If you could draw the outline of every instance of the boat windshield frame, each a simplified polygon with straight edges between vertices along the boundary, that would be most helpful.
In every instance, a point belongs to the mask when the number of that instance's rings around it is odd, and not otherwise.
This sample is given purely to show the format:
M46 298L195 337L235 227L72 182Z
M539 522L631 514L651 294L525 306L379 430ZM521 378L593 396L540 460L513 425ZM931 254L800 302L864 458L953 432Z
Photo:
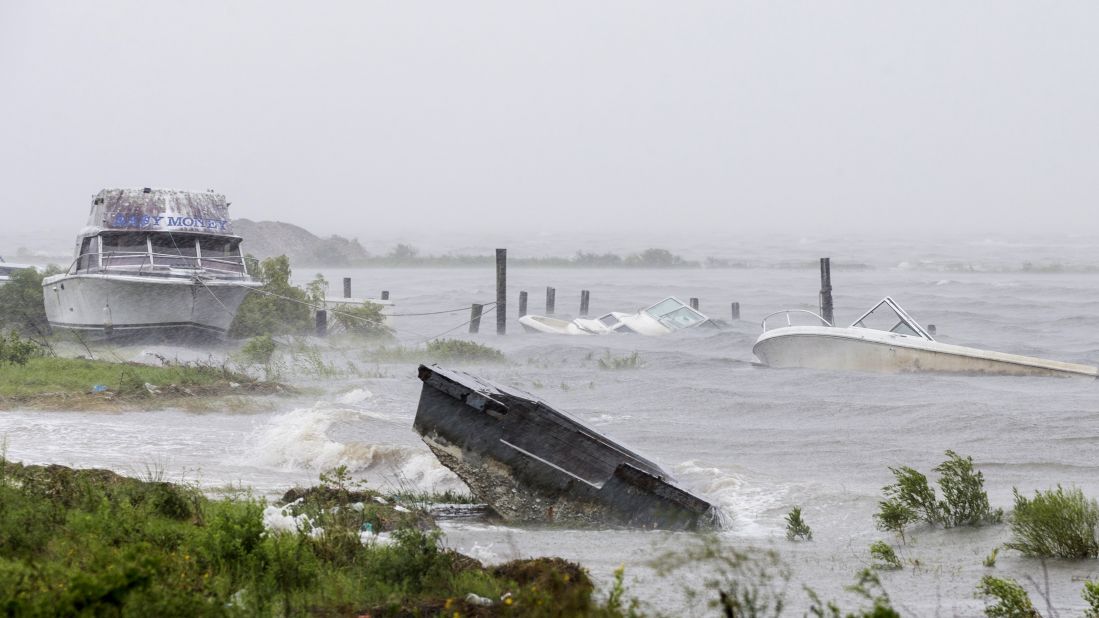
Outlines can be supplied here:
M645 313L670 330L677 330L695 327L706 322L709 318L672 295L642 310ZM653 310L669 302L676 307L658 314ZM685 322L678 317L687 317L691 318L689 322Z
M920 338L930 341L936 340L898 304L891 297L886 296L852 323L850 328L861 328ZM884 305L893 312L899 321L891 329L887 330L864 325L863 321Z

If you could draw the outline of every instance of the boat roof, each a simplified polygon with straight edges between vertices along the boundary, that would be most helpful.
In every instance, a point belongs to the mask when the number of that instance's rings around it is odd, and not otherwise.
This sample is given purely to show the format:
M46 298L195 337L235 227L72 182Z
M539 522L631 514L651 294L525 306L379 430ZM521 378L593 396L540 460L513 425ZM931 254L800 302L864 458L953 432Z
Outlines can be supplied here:
M212 191L198 192L169 189L131 188L103 189L94 196L86 228L81 231L81 235L92 235L109 230L187 232L224 236L235 236L228 210L229 205L224 195Z

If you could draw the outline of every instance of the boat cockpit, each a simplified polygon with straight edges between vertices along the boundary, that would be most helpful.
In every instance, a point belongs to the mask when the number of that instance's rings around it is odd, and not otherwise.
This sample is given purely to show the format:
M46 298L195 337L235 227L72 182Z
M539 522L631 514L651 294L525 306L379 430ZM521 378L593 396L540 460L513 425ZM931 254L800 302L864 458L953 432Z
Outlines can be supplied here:
M671 331L693 327L708 321L706 316L674 297L670 297L642 310Z
M872 308L852 323L851 328L863 328L888 332L907 336L918 337L930 341L934 341L933 337L910 316L891 298L891 297L886 296Z
M247 271L240 250L241 238L215 235L161 232L123 231L104 231L96 235L81 238L77 257L69 271L74 273L110 272L157 276L190 275L197 271L219 277L246 277Z

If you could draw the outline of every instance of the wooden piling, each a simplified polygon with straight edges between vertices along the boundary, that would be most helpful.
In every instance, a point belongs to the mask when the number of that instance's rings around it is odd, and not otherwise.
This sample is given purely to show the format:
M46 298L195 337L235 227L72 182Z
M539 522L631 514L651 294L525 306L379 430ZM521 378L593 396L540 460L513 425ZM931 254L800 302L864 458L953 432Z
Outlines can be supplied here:
M315 311L315 321L316 335L319 337L325 337L327 334L327 313L324 309Z
M555 288L551 287L546 287L546 309L545 311L547 316L552 316L555 312Z
M506 314L507 296L506 273L507 252L506 248L496 248L496 285L497 289L495 310L496 314L497 334L502 335L506 334Z
M351 298L351 277L343 277L343 298Z
M740 319L740 302L731 302L731 319L735 321Z
M820 315L830 324L834 323L833 309L832 288L830 274L830 258L826 257L820 259L821 288L820 293Z
M390 296L390 294L388 290L383 290L381 293L381 300L389 300Z
M699 299L696 297L691 297L689 300L689 304L691 308L695 310L699 310Z
M519 296L519 317L527 316L527 311L528 295L527 291L520 291Z
M589 312L590 290L582 290L581 293L579 316L583 317L587 317Z
M474 303L471 307L471 318L469 324L469 333L474 334L478 333L483 310L483 305Z

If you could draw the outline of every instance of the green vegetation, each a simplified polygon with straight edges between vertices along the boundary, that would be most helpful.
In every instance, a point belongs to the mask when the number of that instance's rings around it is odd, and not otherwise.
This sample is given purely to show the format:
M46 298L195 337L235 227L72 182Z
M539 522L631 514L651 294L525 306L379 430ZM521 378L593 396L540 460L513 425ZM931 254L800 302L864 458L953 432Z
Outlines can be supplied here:
M925 475L910 467L889 468L895 478L895 483L882 488L887 500L879 502L879 511L874 517L879 528L899 534L904 539L904 527L921 520L931 525L941 525L947 528L964 525L977 526L989 523L1000 523L1003 511L990 509L987 496L983 486L983 473L974 470L971 457L963 458L953 451L946 450L947 460L934 469L940 476L938 483L944 499L938 500Z
M42 280L47 276L61 272L60 268L50 265L43 274L34 269L21 269L13 272L8 282L0 287L0 325L19 330L22 334L44 338L50 329L46 317L43 296Z
M162 366L85 359L32 356L23 364L0 364L0 408L16 404L48 407L71 406L75 400L89 408L102 407L109 403L141 402L163 397L192 398L204 395L219 395L276 392L284 387L273 383L260 382L222 366L172 363Z
M1099 618L1099 582L1090 580L1085 580L1081 596L1087 602L1088 607L1084 614L1084 618Z
M314 326L308 294L290 283L291 272L289 259L284 255L258 262L248 255L249 272L263 283L261 287L247 296L241 305L229 329L229 337L244 338L265 335L295 334L305 332Z
M869 549L872 562L872 567L876 569L884 569L891 570L900 569L903 567L902 563L892 547L888 543L879 540L871 544Z
M644 366L640 354L636 351L628 355L620 357L613 356L608 348L603 357L598 359L598 366L602 369L609 370L638 369Z
M584 569L559 559L517 560L492 568L439 546L439 537L423 514L411 514L377 503L378 493L350 486L345 471L328 475L323 485L286 496L300 502L281 511L243 494L220 500L206 499L196 488L124 478L107 471L19 465L0 459L0 605L6 615L202 616L413 615L552 615L623 616L623 610L594 602L592 583ZM363 530L368 522L381 536Z
M1059 484L1055 490L1036 491L1033 498L1027 498L1014 490L1014 511L1011 523L1013 539L1004 546L1021 552L1025 555L1043 558L1059 558L1074 559L1093 558L1099 556L1099 542L1096 535L1099 522L1099 506L1094 499L1088 499L1080 489L1064 490Z
M246 341L240 350L240 354L243 361L250 364L255 364L266 365L270 363L277 346L270 335L259 335Z
M717 535L699 535L686 541L684 548L662 554L651 563L660 575L667 575L685 567L704 568L700 588L693 582L685 585L685 593L690 601L706 597L709 607L719 610L724 616L780 616L786 604L786 595L791 573L775 551L769 550L752 554L724 544Z
M1035 609L1026 591L1015 581L1009 578L998 578L990 576L984 576L977 588L977 595L986 599L985 615L991 618L1017 618L1038 617L1039 613Z
M810 528L803 520L801 514L801 508L795 505L785 517L786 525L786 538L792 541L797 539L812 540L812 533Z
M893 608L890 598L884 589L877 574L871 569L864 569L858 573L856 583L846 588L871 603L871 607L861 609L853 613L844 613L835 602L824 603L813 590L806 588L811 604L806 615L821 618L900 618L901 614Z
M436 339L427 342L423 349L400 346L387 347L383 346L370 350L367 354L367 360L378 362L424 362L447 361L484 362L493 363L506 361L506 356L498 349L471 341L456 339Z
M998 555L999 548L997 547L992 550L989 554L983 561L983 565L986 567L991 568L995 567Z
M25 366L31 358L45 355L46 349L34 342L20 337L16 331L12 329L6 339L0 332L0 365L7 364Z
M340 305L328 311L334 323L346 332L369 337L386 337L392 334L391 329L385 325L385 317L383 313L383 306L378 304L367 301L360 305Z

